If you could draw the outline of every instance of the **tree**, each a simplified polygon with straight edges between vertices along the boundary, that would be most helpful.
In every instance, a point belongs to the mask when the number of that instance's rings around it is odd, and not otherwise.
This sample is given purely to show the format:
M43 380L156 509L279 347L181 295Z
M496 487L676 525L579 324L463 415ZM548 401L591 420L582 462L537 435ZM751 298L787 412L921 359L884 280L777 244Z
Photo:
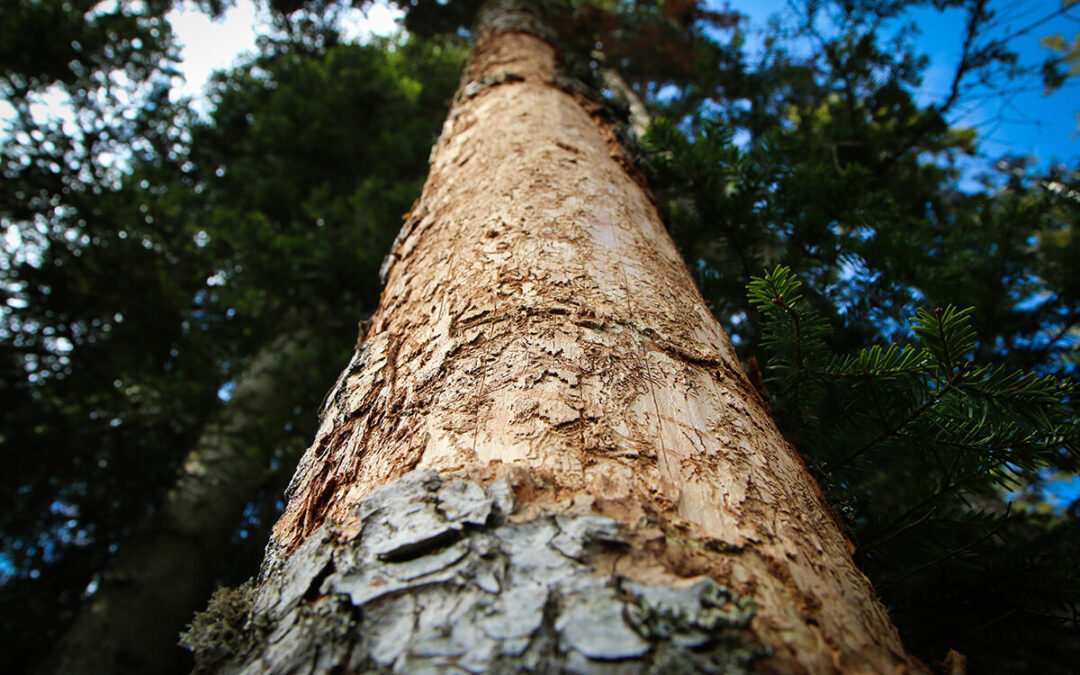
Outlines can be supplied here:
M228 341L205 340L205 331L185 329L194 295L212 269L173 215L190 207L182 199L157 201L149 212L141 183L158 188L177 156L182 115L163 93L175 73L176 49L165 17L172 2L102 3L83 1L10 2L5 8L0 66L0 94L12 111L3 128L0 215L4 229L0 323L3 357L0 450L5 459L0 545L3 621L0 635L11 669L19 670L25 656L47 647L109 555L160 494L216 402L221 351ZM58 117L43 110L49 100L71 112ZM138 176L124 169L141 159Z
M213 590L220 566L219 551L227 549L244 509L264 482L273 475L261 445L276 443L277 420L287 418L296 404L297 391L304 391L306 367L299 353L300 345L310 341L305 331L296 331L269 343L252 361L227 403L205 429L182 465L178 478L157 510L139 527L101 576L98 588L81 609L73 625L53 649L42 673L71 673L166 672L178 659L176 640L177 631Z
M801 458L777 431L757 390L744 375L727 336L709 313L663 226L654 202L596 105L557 73L558 54L538 13L517 3L493 2L482 9L476 46L432 160L428 181L391 251L383 297L366 340L331 393L315 442L301 461L257 583L219 593L184 638L204 670L234 671L247 665L267 672L441 668L699 669L746 670L759 661L779 671L915 669L872 588L851 560L850 545Z

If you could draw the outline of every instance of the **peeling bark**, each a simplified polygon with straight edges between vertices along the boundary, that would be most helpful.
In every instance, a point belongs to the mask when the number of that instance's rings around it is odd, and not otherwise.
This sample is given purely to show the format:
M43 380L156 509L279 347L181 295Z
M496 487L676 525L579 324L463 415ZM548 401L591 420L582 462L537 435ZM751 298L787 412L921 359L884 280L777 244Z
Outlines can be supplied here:
M296 333L276 340L258 353L237 385L230 400L206 428L181 466L177 479L158 511L131 536L102 576L96 592L87 600L70 628L58 642L40 673L84 674L163 673L183 654L176 647L177 635L212 592L220 551L226 549L244 508L268 474L267 458L250 445L251 426L284 417L296 403L282 384L300 338Z
M598 516L580 504L564 504L560 512L515 519L514 487L505 477L486 485L461 479L442 480L434 470L423 468L371 491L356 513L364 522L362 535L346 536L332 524L323 524L290 554L272 548L258 586L220 594L183 639L200 655L198 670L234 673L351 672L690 672L745 673L769 648L751 641L749 627L756 611L753 603L706 576L683 578L646 564L633 551L643 538L609 517ZM625 574L632 569L646 582Z
M490 5L457 97L432 156L429 178L386 263L386 288L368 336L328 405L314 443L300 462L251 606L241 612L244 626L273 625L262 641L230 650L215 663L225 672L421 670L425 667L502 672L526 667L539 672L659 672L671 653L692 672L751 666L762 672L901 672L915 670L873 588L852 562L850 546L797 452L781 436L669 238L653 201L595 104L568 88L558 74L558 54L528 11ZM447 530L402 558L442 580L431 586L402 585L370 534L384 526L379 505L416 468L500 490L501 480L514 489L514 508L488 517ZM519 564L506 548L519 531L549 528L554 538L566 513L585 519L570 547L590 552L579 562L593 589L579 612L576 586L543 581L523 596L547 598L539 628L531 605L508 601L537 571L510 574L511 586L485 588L467 560L488 560L461 531L478 532L507 570ZM703 647L688 639L658 636L628 618L642 610L637 599L672 588L684 618L709 608L700 595L710 582L726 589L721 611L743 611L744 621L725 626L746 658L696 661ZM480 637L489 610L529 625L529 644L545 643L533 661L507 660L504 642L482 653L422 646L442 634L443 645ZM621 631L613 643L637 646L616 654L574 642L591 629ZM604 521L612 549L598 550L589 523ZM727 644L728 638L688 618L688 629ZM205 655L211 650L195 630L188 641ZM418 528L402 514L400 532ZM369 594L390 587L374 607ZM396 638L371 638L385 626Z

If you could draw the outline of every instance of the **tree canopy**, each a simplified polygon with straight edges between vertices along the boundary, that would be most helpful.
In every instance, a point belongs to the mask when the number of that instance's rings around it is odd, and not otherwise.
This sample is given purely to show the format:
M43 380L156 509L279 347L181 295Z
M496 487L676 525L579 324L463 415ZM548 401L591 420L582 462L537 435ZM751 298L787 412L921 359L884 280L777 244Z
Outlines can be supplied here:
M1078 661L1080 504L1049 500L1045 485L1080 470L1075 383L1080 345L1080 287L1073 265L1080 256L1080 166L1038 165L1023 157L988 158L975 182L957 160L979 154L978 131L949 125L952 102L977 81L1027 76L1006 41L991 39L995 7L984 0L930 2L967 13L962 56L946 100L922 106L914 94L928 67L910 30L890 28L916 2L795 2L789 19L767 26L761 51L748 49L746 17L689 0L553 2L568 76L615 124L664 210L669 229L788 437L806 458L848 529L860 563L892 613L908 648L929 663L956 648L980 671L1017 672L1067 669ZM0 28L0 91L12 112L3 131L0 215L6 232L0 264L0 442L6 459L0 513L0 588L5 646L28 669L45 654L107 563L169 488L177 465L257 350L297 324L314 328L296 361L296 406L292 418L272 420L250 442L271 476L236 527L235 552L222 552L221 580L228 583L253 566L286 477L314 426L316 407L354 346L356 323L378 303L380 264L426 173L426 161L464 61L476 2L402 1L411 35L349 44L334 21L341 3L273 0L276 28L250 57L213 77L205 113L170 93L180 71L166 2L19 1ZM600 68L615 68L656 117L644 138L631 130L624 98L601 77ZM817 45L809 54L792 46L797 38Z

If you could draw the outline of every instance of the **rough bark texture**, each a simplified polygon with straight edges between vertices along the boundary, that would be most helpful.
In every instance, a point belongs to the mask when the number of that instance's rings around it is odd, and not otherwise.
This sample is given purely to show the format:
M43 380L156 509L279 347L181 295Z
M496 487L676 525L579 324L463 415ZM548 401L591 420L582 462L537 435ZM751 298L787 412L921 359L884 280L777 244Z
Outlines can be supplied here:
M217 593L209 611L198 616L184 641L200 654L199 670L249 674L309 672L601 672L744 672L769 649L750 641L748 627L754 615L753 603L706 577L680 578L633 551L642 538L613 519L593 514L587 507L568 505L561 514L515 515L514 487L504 477L486 486L464 480L443 481L433 469L418 470L371 491L356 514L365 521L362 535L343 545L341 529L325 523L290 554L272 547L258 586ZM648 584L620 575L615 571L633 557L652 569Z
M194 630L188 642L238 668L285 671L301 662L314 671L384 669L414 673L422 664L443 669L514 670L489 654L507 654L505 641L531 635L522 657L544 640L530 666L539 671L667 672L663 659L679 648L691 672L748 666L775 672L897 672L912 667L884 609L851 559L849 545L802 460L780 435L664 229L652 197L627 162L600 110L558 78L556 49L529 28L532 18L505 8L482 32L432 160L429 178L388 259L386 288L367 340L330 396L316 440L297 470L259 587L241 613L249 628L261 621L274 639L217 651ZM497 489L501 479L516 495L513 513L466 520L451 538L414 546L401 560L455 580L418 588L391 569L398 554L381 548L373 532L396 524L376 519L388 483L419 467ZM713 630L694 617L710 608L745 612L716 639L741 657L688 658L713 648L635 623L650 586L671 586L686 632ZM508 550L535 535L538 540L520 546L575 569L568 586L555 586ZM599 651L573 641L605 621L629 651ZM447 645L481 633L500 644L479 656L456 647L424 647L441 634ZM555 546L563 517L600 519L574 522L582 558ZM484 586L480 562L489 545L510 582ZM522 629L500 638L483 627L489 612ZM722 600L706 600L704 576L725 587ZM588 534L599 521L616 536ZM370 605L377 587L393 589ZM603 552L591 546L598 541L615 543ZM415 528L403 518L400 532Z
M158 511L132 535L100 580L98 588L81 609L70 630L60 639L40 673L75 674L159 673L171 670L170 666L184 654L176 648L177 637L195 610L202 607L211 593L221 551L226 549L244 508L267 475L267 458L251 445L251 427L265 419L282 419L295 403L282 384L282 371L288 369L299 337L294 334L273 342L254 358L229 401L204 431L186 458L175 482Z

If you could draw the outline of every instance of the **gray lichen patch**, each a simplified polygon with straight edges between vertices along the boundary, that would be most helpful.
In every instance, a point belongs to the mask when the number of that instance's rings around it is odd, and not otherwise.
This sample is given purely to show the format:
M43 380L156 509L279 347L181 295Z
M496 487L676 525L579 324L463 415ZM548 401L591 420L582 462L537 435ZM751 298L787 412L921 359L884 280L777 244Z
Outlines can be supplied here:
M255 588L231 600L237 591L219 592L212 607L195 619L184 643L196 652L199 672L285 673L296 672L496 672L743 672L766 651L749 639L754 606L706 577L673 586L652 586L598 570L599 561L629 546L629 536L615 520L595 515L549 514L515 524L505 518L513 507L510 488L499 480L485 488L466 480L443 480L433 471L420 469L373 491L355 511L363 524L357 538L342 542L324 525L289 556L272 555Z
M466 99L474 98L484 91L493 87L503 84L526 81L524 77L516 73L505 71L493 75L484 77L466 84L462 90L460 95Z
M250 581L237 588L220 588L211 596L207 610L197 614L188 628L180 637L180 645L198 654L201 663L216 664L238 653L242 653L252 647L254 641L260 640L267 631L269 622L259 620L266 618L254 611L252 593L253 588Z
M559 615L555 623L555 628L564 642L570 647L592 659L611 661L640 658L650 651L652 645L626 621L624 614L629 607L623 598L619 597L615 588L611 586L594 587L590 585L575 593L568 594L563 600Z

